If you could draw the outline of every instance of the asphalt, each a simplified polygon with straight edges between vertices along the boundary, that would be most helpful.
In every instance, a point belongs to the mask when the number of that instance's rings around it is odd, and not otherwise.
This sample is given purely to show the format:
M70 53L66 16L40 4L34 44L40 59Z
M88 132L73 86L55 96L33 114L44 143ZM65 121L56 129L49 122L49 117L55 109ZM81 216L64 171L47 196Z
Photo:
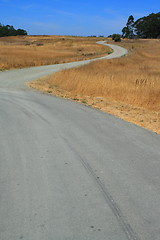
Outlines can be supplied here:
M159 240L160 233L160 136L110 115L77 103L43 94L27 88L24 83L43 75L49 74L60 69L62 65L57 65L2 72L0 76L0 240L16 240L20 239L33 240L134 240ZM84 62L80 62L64 66L62 68L70 66ZM119 55L123 55L120 49L117 49ZM115 54L109 57L116 57Z

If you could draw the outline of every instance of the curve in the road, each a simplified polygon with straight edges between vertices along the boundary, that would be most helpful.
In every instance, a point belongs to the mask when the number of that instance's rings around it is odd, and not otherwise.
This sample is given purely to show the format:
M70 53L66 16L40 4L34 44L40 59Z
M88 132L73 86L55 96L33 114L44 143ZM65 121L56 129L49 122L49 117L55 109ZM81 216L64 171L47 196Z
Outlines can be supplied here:
M85 64L95 60L88 60L80 62L23 69L0 73L0 217L0 239L7 240L16 240L20 239L33 240L97 240L101 239L126 240L144 240L148 239L159 240L160 204L160 136L107 114L76 103L59 98L53 97L34 91L30 91L24 87L24 83L31 80L62 69ZM115 49L113 54L102 58L110 58L127 54L122 48L110 46Z
M94 59L87 60L60 64L49 65L43 66L26 68L22 69L5 71L4 72L0 72L0 88L12 89L23 90L27 89L27 86L24 84L27 82L53 73L61 70L80 66L97 60L106 59L117 58L123 56L127 54L127 50L121 47L115 45L107 44L103 41L99 42L96 43L98 44L107 45L113 49L113 53L109 55L102 57Z

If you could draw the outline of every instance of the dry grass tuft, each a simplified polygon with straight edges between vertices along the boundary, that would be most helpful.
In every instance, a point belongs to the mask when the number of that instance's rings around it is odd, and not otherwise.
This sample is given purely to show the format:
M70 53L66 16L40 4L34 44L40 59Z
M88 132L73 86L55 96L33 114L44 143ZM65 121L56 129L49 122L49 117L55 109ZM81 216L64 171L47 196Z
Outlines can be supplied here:
M109 49L108 47L102 46L96 44L97 38L72 37L60 36L17 36L13 37L0 37L0 69L4 69L19 68L34 66L46 65L76 61L98 57L106 54Z
M71 99L85 103L103 110L129 121L158 133L160 133L160 40L124 40L120 45L129 49L130 53L127 57L118 59L97 61L79 68L72 69L61 71L44 80L45 79L32 83L32 87L38 88L47 92L53 93L60 96L64 96Z

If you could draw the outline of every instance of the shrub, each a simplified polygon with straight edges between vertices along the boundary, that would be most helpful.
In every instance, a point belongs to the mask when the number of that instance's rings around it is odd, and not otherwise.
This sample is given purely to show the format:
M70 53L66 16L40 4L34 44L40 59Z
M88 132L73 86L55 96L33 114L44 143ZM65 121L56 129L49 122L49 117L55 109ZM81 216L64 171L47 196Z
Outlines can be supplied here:
M121 35L119 34L113 34L112 36L112 40L114 40L116 42L120 42L121 40Z
M117 42L121 42L121 38L122 37L118 36L114 38L114 41Z

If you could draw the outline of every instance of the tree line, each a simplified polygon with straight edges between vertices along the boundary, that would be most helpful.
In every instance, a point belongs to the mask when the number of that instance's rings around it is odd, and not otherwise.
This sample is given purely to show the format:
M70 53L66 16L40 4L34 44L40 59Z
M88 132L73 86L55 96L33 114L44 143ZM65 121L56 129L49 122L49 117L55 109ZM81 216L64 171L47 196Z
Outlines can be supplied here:
M126 26L122 29L122 37L125 38L131 38L131 39L135 37L142 38L160 38L160 12L155 14L153 13L147 16L145 16L141 18L136 21L134 21L134 17L132 16L133 15L129 16Z
M122 35L118 34L113 34L108 37L112 37L113 40L117 41L121 41L121 37L123 38L127 38L131 39L136 38L160 38L160 12L159 12L155 14L153 13L138 19L139 20L134 21L134 19L133 15L130 15L127 22L125 27L122 30Z
M0 37L11 36L23 35L27 35L27 31L23 29L17 29L17 30L12 26L8 25L4 25L0 24Z

